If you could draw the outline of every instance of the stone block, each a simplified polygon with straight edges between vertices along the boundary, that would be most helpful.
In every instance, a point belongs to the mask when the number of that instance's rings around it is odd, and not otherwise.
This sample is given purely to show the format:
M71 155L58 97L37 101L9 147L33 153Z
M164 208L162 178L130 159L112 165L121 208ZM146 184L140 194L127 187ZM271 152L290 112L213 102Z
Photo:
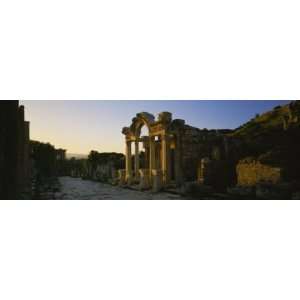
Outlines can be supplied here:
M264 164L254 160L249 162L241 161L239 162L236 168L237 174L237 182L239 186L255 186L256 184L264 182L265 183L277 184L281 181L282 173L281 168L277 168Z

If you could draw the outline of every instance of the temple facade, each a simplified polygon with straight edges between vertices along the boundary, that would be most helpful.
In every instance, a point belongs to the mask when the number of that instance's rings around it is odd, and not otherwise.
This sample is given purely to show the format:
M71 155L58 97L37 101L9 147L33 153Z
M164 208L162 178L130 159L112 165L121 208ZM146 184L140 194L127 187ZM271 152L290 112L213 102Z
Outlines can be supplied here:
M121 171L120 177L128 184L140 183L141 189L146 189L152 186L156 186L158 190L161 185L166 185L172 182L179 184L182 182L181 137L180 133L184 126L184 120L172 120L172 114L168 112L159 113L157 121L153 115L146 112L142 112L137 114L132 120L130 127L124 127L122 132L125 136L126 148L126 169ZM142 169L140 166L140 146L142 146L144 153L144 165ZM144 125L148 130L149 136L141 136L141 130ZM132 150L134 150L134 159L132 159Z
M157 119L151 114L146 112L142 112L137 114L132 120L131 125L123 128L122 132L125 136L126 150L126 168L123 170L119 170L119 185L138 185L141 190L146 189L151 189L156 192L165 187L180 187L184 182L197 180L198 169L204 156L214 160L222 160L226 154L226 141L224 138L224 132L215 130L200 129L187 125L184 120L178 119L173 120L171 112L163 112L159 113ZM147 128L148 135L141 135L143 126Z

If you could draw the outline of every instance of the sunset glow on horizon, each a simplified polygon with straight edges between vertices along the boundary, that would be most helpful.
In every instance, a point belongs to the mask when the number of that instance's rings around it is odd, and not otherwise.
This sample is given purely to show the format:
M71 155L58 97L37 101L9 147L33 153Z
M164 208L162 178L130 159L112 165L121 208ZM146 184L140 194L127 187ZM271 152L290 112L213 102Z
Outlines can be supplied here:
M186 120L186 124L200 128L217 129L233 129L248 121L258 113L262 113L278 105L285 105L288 101L190 101L185 100L179 101L30 101L26 100L19 103L25 106L25 114L26 120L30 121L30 131L31 139L51 143L57 148L66 148L68 153L87 154L92 150L96 150L100 152L119 152L124 153L124 137L121 132L123 127L130 125L133 117L138 113L144 111L151 113L156 116L163 111L170 111L173 115L173 119L177 118Z

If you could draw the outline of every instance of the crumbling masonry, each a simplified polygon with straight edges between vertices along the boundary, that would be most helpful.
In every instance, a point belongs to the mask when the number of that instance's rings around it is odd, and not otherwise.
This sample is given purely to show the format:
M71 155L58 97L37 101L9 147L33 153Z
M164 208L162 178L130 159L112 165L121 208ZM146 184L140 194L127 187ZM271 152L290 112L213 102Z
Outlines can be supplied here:
M230 132L230 130L215 130L199 129L185 124L185 120L177 119L173 120L171 112L163 112L159 114L157 120L153 115L146 112L142 112L137 114L129 127L124 127L122 132L125 136L126 150L126 170L119 170L119 181L120 185L139 185L140 189L147 189L152 188L153 191L157 191L163 188L172 186L179 187L185 182L195 180L203 175L197 168L201 168L202 159L220 161L228 158L228 142L225 138L224 133ZM144 152L144 165L141 169L140 152L140 145ZM148 130L149 136L141 136L141 130L144 125ZM132 153L132 147L134 150L134 156Z

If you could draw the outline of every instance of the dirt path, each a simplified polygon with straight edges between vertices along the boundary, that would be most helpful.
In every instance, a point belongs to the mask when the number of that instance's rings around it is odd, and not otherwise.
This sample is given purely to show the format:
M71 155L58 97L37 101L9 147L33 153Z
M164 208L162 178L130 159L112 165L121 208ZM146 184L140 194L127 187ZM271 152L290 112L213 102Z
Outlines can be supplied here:
M60 177L59 180L61 187L60 192L55 193L55 199L81 199L85 200L104 199L110 199L114 200L123 199L132 199L136 200L141 199L157 200L178 199L181 197L179 196L168 193L160 193L142 192L131 190L97 182L87 180L83 180L79 178L65 177Z

